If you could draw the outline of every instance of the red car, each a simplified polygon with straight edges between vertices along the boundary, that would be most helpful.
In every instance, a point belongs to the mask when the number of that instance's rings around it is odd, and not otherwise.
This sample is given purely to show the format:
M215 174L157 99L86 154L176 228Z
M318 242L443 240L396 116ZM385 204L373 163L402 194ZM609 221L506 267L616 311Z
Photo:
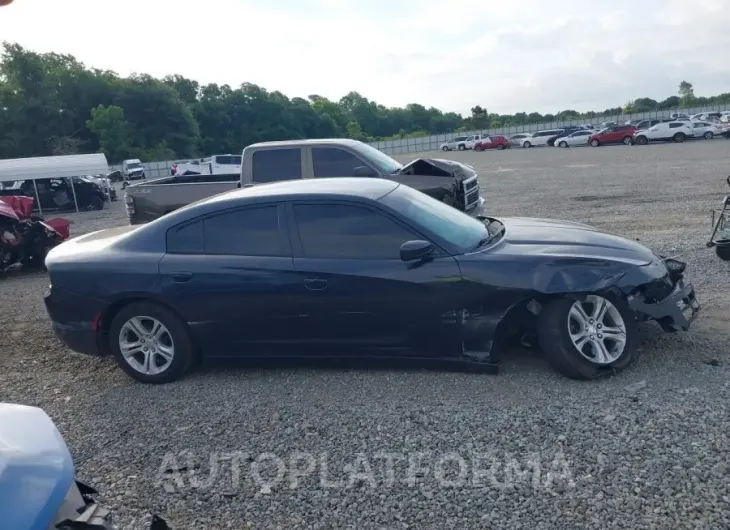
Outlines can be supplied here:
M627 145L633 145L633 135L636 131L636 127L629 125L615 125L606 128L590 136L588 142L591 146L596 147L607 144L623 143Z
M505 137L501 135L496 135L483 138L482 140L474 144L474 151L482 151L488 149L493 149L495 148L501 150L510 147L509 140Z

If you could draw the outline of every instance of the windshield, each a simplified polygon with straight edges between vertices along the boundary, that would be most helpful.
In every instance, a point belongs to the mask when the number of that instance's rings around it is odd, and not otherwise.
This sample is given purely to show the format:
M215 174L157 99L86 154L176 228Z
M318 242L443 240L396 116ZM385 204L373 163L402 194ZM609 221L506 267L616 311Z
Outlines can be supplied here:
M457 247L460 253L465 253L477 247L482 240L488 236L487 229L483 223L448 205L410 187L401 185L392 192L380 199L383 203L411 219L415 224L428 230Z
M384 173L395 173L404 166L386 154L367 144L361 143L357 143L353 145L354 149Z
M127 164L127 168L130 169L138 169L143 167L141 163L134 162L136 163L131 163Z

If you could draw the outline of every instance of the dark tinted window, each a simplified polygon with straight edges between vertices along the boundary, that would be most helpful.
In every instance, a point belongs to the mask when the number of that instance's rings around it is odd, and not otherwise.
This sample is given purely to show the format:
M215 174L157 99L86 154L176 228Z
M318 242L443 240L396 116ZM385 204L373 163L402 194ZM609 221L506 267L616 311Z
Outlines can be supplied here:
M669 126L670 129L678 128L683 126L685 124L679 123L670 123Z
M400 259L400 246L407 241L420 238L384 215L365 208L351 205L321 204L319 205L295 205L294 210L300 237L302 241L304 256L318 258L390 259Z
M332 177L350 177L354 176L354 168L365 165L361 160L352 154L341 149L316 147L312 149L312 158L315 178Z
M216 156L216 164L237 165L241 165L242 156L222 155L224 156Z
M302 178L301 151L298 147L293 149L267 149L254 152L252 159L253 182L260 183L299 179Z
M253 208L231 211L207 218L203 222L203 229L206 254L218 254L260 256L286 256L291 255L288 245L283 242L287 239L279 226L278 208L274 206Z
M203 224L201 220L196 222L180 225L172 228L167 231L166 239L167 253L185 254L187 253L200 254L204 253Z

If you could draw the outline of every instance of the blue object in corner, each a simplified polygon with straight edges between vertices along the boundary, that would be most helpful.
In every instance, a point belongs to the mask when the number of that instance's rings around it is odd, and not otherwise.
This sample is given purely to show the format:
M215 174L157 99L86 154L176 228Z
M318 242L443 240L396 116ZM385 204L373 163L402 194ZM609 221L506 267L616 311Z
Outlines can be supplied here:
M19 530L46 530L56 514L74 480L74 465L66 444L50 417L40 408L0 402L0 528Z

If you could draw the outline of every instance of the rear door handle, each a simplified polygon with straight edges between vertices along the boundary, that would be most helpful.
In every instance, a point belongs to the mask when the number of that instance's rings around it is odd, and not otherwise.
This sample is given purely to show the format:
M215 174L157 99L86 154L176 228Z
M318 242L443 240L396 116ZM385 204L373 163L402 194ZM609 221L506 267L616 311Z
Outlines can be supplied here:
M321 279L305 279L304 282L306 288L311 291L321 291L326 289L328 284L327 280Z
M193 273L184 271L180 272L178 272L172 273L172 278L175 282L182 283L190 281L193 277Z

